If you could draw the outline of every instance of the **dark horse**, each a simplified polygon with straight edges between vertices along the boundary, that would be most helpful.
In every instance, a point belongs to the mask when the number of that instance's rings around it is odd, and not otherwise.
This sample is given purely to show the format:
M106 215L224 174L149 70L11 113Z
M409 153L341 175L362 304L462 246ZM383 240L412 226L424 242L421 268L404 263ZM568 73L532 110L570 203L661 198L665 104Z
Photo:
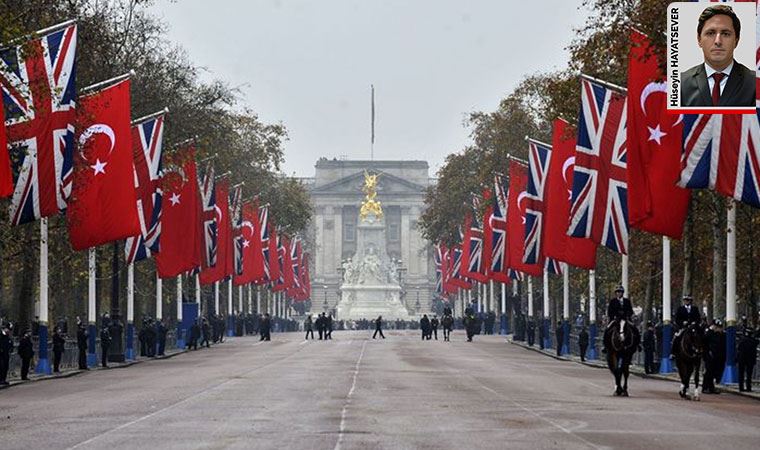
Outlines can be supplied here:
M607 353L607 363L609 369L615 377L615 383L616 387L614 395L619 396L628 396L627 383L629 375L629 367L639 344L638 339L638 334L634 326L627 321L623 320L615 320L607 329L604 336Z
M701 334L696 323L690 323L683 331L678 345L674 350L676 358L676 364L681 382L681 389L678 394L685 399L699 400L699 374L703 350L703 342ZM694 374L694 389L690 397L688 391L692 374Z

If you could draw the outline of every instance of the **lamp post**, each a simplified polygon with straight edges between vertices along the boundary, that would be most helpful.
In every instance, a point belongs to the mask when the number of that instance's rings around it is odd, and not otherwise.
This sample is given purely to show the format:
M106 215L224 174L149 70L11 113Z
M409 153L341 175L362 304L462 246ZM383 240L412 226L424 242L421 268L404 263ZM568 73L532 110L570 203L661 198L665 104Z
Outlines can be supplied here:
M323 286L324 292L324 296L323 311L326 313L329 307L328 301L327 298L327 292L328 286L326 285Z

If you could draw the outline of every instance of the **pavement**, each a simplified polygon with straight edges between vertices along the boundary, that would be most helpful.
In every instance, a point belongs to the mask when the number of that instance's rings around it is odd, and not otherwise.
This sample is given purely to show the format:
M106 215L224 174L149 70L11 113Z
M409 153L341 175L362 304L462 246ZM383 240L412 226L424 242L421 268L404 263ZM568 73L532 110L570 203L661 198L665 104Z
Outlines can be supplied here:
M612 376L606 370L557 359L508 343L501 336L477 336L471 344L457 331L450 342L420 341L418 332L386 332L387 340L372 340L370 332L335 331L333 341L304 341L300 333L274 334L271 343L249 338L233 338L213 349L188 352L169 359L147 361L122 370L91 371L60 380L27 383L0 391L0 440L2 449L41 448L113 449L154 448L184 449L253 448L357 449L420 449L589 448L672 449L757 448L760 437L760 401L735 395L702 396L701 402L681 400L676 382L634 377L629 380L630 398L614 397Z

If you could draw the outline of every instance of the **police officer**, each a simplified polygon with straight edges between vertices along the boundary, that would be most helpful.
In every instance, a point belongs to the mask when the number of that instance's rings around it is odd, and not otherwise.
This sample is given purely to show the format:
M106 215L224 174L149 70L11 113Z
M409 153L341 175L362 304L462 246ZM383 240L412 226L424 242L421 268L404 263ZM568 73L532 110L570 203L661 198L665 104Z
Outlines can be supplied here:
M743 392L752 392L752 376L757 357L757 352L758 340L754 334L754 329L747 327L743 331L743 335L740 340L738 346L737 360L739 376L739 389Z
M703 358L705 366L705 370L703 378L703 386L702 393L719 394L715 386L716 378L719 382L718 374L721 370L724 363L725 342L722 336L722 322L719 320L714 320L713 322L704 334L704 351Z
M156 321L156 332L158 340L158 349L157 356L165 356L165 348L167 333L167 328L164 323L162 318Z
M683 303L677 309L675 315L675 321L674 325L676 329L671 346L671 352L670 359L674 358L675 353L677 350L677 346L680 345L680 340L684 329L691 323L699 323L701 320L701 315L697 307L692 304L693 300L692 296L687 294L683 296L682 301Z
M437 330L439 326L439 320L435 314L430 321L430 323L431 331L435 339L436 341L437 339Z
M53 343L54 365L53 373L60 373L60 364L62 356L65 350L65 340L59 327L56 327L53 334Z
M529 347L534 345L535 337L535 323L532 317L528 319L527 324L527 339Z
M589 334L587 331L585 326L583 326L580 331L578 335L578 342L580 354L580 358L582 362L585 362L585 357L586 353L589 343Z
M425 313L420 321L421 336L422 340L428 340L431 338L429 337L430 321Z
M656 342L654 328L652 322L648 322L646 331L644 332L642 344L644 352L644 366L646 374L651 374L655 372L654 359L654 354L656 347Z
M31 338L32 335L30 330L25 330L21 339L20 339L17 351L22 362L20 375L22 380L28 380L28 373L30 368L31 360L34 355L33 344Z
M304 328L306 333L305 340L308 340L310 335L312 340L314 339L313 323L311 314L309 314L305 320L304 323Z
M14 347L9 323L0 323L0 385L8 385L7 378L7 374L9 369L10 357Z
M111 338L108 326L104 324L101 328L100 335L101 357L101 363L103 368L108 368L107 361L108 353L111 342Z
M84 324L80 321L78 324L77 336L78 358L78 368L81 370L89 370L87 366L87 358L86 353L88 345L88 333Z

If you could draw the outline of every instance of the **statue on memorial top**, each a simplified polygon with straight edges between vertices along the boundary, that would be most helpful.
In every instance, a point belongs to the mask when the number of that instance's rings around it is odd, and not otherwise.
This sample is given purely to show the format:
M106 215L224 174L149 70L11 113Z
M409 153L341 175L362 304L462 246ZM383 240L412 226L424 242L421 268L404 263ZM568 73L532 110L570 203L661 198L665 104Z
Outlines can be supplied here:
M376 200L377 192L376 192L379 174L370 175L365 169L364 176L364 185L362 189L366 195L360 210L360 217L364 222L371 213L378 219L382 218L383 214L381 203Z

